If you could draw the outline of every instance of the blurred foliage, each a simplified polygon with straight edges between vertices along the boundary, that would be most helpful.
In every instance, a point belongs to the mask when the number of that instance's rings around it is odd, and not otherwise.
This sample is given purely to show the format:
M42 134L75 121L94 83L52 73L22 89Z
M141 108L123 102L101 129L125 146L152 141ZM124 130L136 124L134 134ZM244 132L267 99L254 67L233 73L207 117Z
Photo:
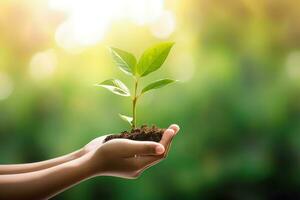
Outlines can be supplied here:
M139 124L146 123L166 127L172 123L178 123L181 127L180 133L174 142L168 159L147 171L138 180L124 180L116 178L102 177L89 180L59 195L56 199L240 199L295 199L300 198L300 97L300 2L293 0L190 0L180 1L165 0L165 7L176 15L176 29L167 40L177 42L160 73L153 73L150 79L169 75L184 82L145 96L139 107ZM129 127L116 116L119 111L130 112L130 99L116 98L108 92L95 88L93 84L111 77L119 77L127 83L125 77L114 65L106 46L116 46L138 54L144 49L161 40L153 36L145 26L139 26L127 21L114 23L102 41L85 49L79 53L70 53L56 44L54 36L56 27L64 18L63 13L49 10L42 0L21 1L5 0L0 3L0 163L19 163L39 161L64 154L79 148L95 137L106 134L119 132ZM50 61L54 66L47 67ZM40 71L39 64L45 67Z

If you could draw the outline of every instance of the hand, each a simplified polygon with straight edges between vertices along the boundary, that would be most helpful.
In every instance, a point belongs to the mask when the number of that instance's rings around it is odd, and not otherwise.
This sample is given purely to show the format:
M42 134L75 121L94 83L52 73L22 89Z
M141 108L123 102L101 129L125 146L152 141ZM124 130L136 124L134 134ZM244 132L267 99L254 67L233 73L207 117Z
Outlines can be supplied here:
M50 162L43 163L42 166L56 163L56 165L39 170L36 170L25 173L11 174L0 175L0 199L47 199L82 181L97 175L112 176L127 178L136 178L147 168L157 163L166 157L172 140L175 135L179 130L178 125L171 125L165 132L160 143L145 141L134 141L126 139L117 139L111 140L103 144L103 141L106 136L100 137L92 141L79 151L85 154L77 158L71 159L74 155L61 157Z
M105 135L94 139L84 146L82 150L83 150L84 153L82 154L87 154L87 153L95 151L103 145L103 143L104 139L109 135Z
M176 135L180 128L176 125L171 125L165 132L160 142L159 143L148 141L136 141L125 139L114 139L107 142L103 144L103 141L106 136L103 136L95 139L86 145L84 149L89 157L88 162L91 169L91 173L95 176L100 175L109 176L113 176L125 178L136 178L147 168L157 163L166 157L171 144L172 139Z

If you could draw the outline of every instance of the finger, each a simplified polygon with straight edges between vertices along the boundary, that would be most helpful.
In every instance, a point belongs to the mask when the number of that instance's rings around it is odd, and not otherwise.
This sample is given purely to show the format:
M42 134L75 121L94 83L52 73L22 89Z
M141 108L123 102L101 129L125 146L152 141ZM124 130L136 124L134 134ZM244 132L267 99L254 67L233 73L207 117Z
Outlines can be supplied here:
M136 154L136 156L151 155L160 155L164 153L165 151L165 149L163 145L162 144L150 141L140 141L126 140L126 142L122 145L120 145L120 153L121 153L126 157L134 157Z
M149 156L144 156L136 158L132 158L132 159L136 159L135 160L139 166L141 168L144 170L156 164L161 161L164 156L165 158L170 148L171 144L173 138L180 129L178 125L174 124L173 124L165 131L162 138L160 142L165 148L165 150L164 154L156 156L155 155Z
M173 129L169 129L169 128L164 131L166 132L164 132L160 142L159 143L166 147L171 141L175 134L175 131Z
M168 149L169 149L171 142L175 134L174 130L172 129L167 129L164 133L162 138L160 142L165 148L165 152L163 154L156 156L144 156L137 158L140 166L143 167L148 167L153 165L160 161L162 158L166 157Z
M161 157L157 156L149 155L151 156L147 155L146 156L142 156L126 158L129 161L133 164L137 171L138 170L144 170L154 165L160 161L161 161Z
M169 126L169 130L170 129L174 130L175 134L177 134L179 132L180 128L177 124L173 124Z
M170 148L172 139L173 139L175 135L179 132L180 128L177 124L173 124L167 129L170 129L174 131L174 133L169 141L165 146L164 144L166 151L165 149L164 157L166 157Z
M167 129L164 133L162 138L160 142L165 148L165 153L167 152L170 146L172 140L175 135L175 131L172 129Z

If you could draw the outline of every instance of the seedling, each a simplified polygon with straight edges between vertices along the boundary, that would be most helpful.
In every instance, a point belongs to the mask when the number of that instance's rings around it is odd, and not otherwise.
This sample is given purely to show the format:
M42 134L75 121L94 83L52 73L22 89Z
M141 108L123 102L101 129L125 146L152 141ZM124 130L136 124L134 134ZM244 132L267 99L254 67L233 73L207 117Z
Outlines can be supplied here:
M161 88L176 81L172 79L164 79L156 80L140 90L140 85L143 78L149 75L159 69L162 65L166 59L174 43L170 42L165 42L156 45L146 50L142 55L138 61L137 60L134 55L126 51L117 48L111 47L110 49L113 59L120 70L131 77L133 80L133 87L130 91L127 86L121 81L117 79L109 79L102 82L96 85L107 89L113 93L122 96L127 97L131 97L132 105L132 116L122 115L124 114L119 114L121 119L127 122L131 125L132 130L136 129L137 125L137 104L141 97L148 92L152 90Z

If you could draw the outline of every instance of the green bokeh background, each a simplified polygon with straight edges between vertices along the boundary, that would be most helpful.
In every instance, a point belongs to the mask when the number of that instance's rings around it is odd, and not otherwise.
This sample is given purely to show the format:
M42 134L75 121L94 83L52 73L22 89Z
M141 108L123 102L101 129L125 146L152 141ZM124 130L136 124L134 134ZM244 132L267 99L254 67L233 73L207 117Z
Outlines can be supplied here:
M145 84L157 78L169 77L178 79L182 82L154 92L142 98L138 108L138 123L156 124L161 127L166 127L172 123L181 125L181 131L174 141L168 159L144 172L138 180L129 180L107 177L98 177L84 182L55 197L57 199L228 199L299 199L300 174L300 2L293 0L192 0L178 1L165 0L165 7L176 14L176 28L173 34L165 40L177 42L163 68L144 79ZM92 85L108 78L117 77L132 86L131 80L116 68L105 46L115 46L140 55L144 49L162 40L155 38L145 26L138 26L127 21L114 23L102 41L76 54L65 51L56 44L54 37L56 28L64 17L62 13L47 10L42 0L21 1L5 0L0 2L0 73L0 89L5 90L5 81L1 80L4 76L9 78L12 89L11 94L0 102L0 163L21 163L39 161L65 154L80 148L94 138L106 134L119 132L128 128L127 124L120 120L117 113L130 113L130 100L112 94ZM51 48L57 57L57 65L53 74L45 78L37 79L33 78L29 71L31 59L37 53Z

